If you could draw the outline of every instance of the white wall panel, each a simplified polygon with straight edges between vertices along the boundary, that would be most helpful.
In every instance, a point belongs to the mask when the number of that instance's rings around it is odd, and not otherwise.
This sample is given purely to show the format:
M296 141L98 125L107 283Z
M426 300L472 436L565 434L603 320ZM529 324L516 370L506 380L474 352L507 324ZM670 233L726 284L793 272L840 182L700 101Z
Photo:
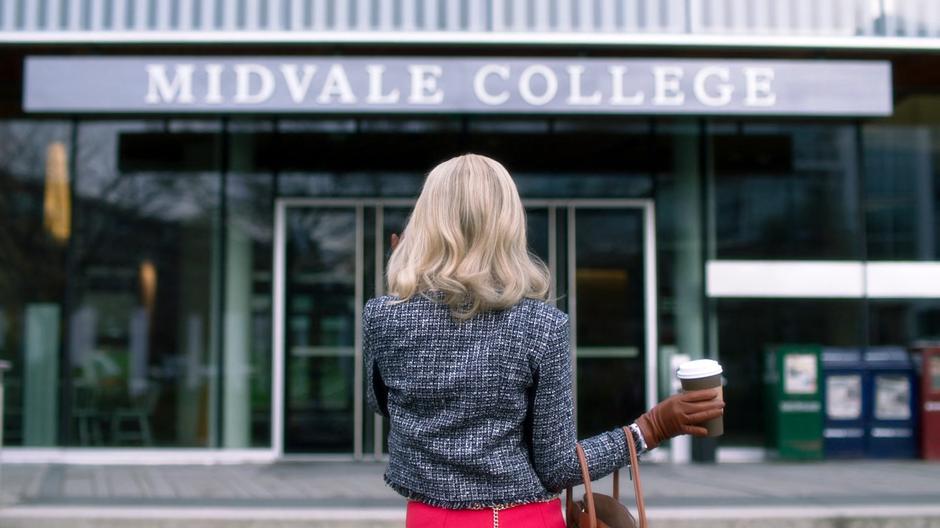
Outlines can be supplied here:
M864 271L863 264L859 262L817 261L708 261L706 270L707 292L710 297L827 298L849 298L862 296L864 289Z
M748 261L715 260L707 262L707 293L710 297L755 298L895 298L921 298L940 299L940 262L894 261L877 262L841 261Z
M866 274L867 292L869 297L884 298L940 298L940 262L870 262L867 266Z

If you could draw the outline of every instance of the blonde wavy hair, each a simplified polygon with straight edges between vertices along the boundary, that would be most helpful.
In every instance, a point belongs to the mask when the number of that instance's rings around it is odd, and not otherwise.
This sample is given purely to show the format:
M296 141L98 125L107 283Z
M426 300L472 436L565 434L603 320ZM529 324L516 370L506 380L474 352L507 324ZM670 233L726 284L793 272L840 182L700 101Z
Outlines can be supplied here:
M466 320L483 311L507 309L525 298L546 299L549 291L549 273L543 262L528 251L525 212L516 187L508 171L498 162L482 155L464 154L441 163L430 172L399 242L390 259L387 271L388 292L404 301L416 296L440 292L455 318Z

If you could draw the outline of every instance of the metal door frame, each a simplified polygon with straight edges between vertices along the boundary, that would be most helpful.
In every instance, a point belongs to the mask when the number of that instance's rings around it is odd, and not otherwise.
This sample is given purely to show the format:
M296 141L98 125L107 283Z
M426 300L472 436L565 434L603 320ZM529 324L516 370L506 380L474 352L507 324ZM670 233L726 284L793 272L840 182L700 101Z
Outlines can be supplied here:
M375 270L377 279L384 276L384 227L384 207L412 207L416 200L407 198L326 198L282 197L275 200L274 239L273 247L272 366L271 430L272 450L276 458L312 460L363 460L363 417L364 409L362 379L363 366L361 308L364 302L364 211L366 207L375 207ZM320 454L284 455L285 396L283 392L285 359L284 320L286 245L286 211L292 207L353 208L356 214L355 255L356 262L354 328L354 438L352 454ZM556 280L557 227L555 217L559 207L567 210L567 280L569 300L570 333L573 370L577 367L575 341L576 337L575 238L575 210L580 209L640 209L643 213L644 288L644 343L646 366L646 407L650 408L657 400L658 332L655 206L653 199L523 199L524 206L548 209L548 234L549 268L553 278L551 295L554 299L554 284ZM383 458L381 436L375 433L372 454L376 458ZM383 280L376 280L374 295L384 294ZM374 431L381 431L384 419L376 414Z

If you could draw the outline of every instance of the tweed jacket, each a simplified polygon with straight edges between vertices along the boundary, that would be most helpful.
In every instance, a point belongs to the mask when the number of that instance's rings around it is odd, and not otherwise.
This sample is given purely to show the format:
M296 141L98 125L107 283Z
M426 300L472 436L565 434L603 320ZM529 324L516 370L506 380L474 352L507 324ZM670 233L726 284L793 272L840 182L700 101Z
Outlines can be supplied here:
M434 292L402 302L388 296L368 300L363 313L363 340L367 401L372 409L389 418L389 463L384 476L386 483L404 497L447 509L478 508L551 499L566 487L582 481L575 448L577 440L573 419L572 375L567 314L541 301L526 299L505 310L484 312L466 321L453 320L448 306ZM599 478L628 463L629 458L625 434L620 427L582 441L592 478Z

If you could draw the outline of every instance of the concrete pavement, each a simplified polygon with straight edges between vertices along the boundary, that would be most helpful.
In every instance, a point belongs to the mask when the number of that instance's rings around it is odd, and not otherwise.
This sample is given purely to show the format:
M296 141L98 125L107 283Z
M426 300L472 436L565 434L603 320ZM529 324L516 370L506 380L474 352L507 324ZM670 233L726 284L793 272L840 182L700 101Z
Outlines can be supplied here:
M261 527L387 527L404 525L404 501L382 483L383 463L286 462L266 465L159 466L3 465L1 526L5 528L34 527ZM940 527L940 464L923 462L856 461L845 462L732 464L677 466L644 462L642 473L651 522L656 527L872 527ZM610 478L597 485L602 490L610 491Z

